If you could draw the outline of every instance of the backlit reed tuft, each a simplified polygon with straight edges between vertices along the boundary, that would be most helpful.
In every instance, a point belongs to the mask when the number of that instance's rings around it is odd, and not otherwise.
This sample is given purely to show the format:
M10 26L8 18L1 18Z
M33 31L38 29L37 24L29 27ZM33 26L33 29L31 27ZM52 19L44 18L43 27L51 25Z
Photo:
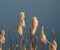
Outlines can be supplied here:
M5 43L5 31L4 30L0 30L0 50L2 50L2 44Z
M45 33L44 35L44 26L42 26L42 28L40 36L42 42L44 42L44 44L50 43L49 44L51 43L47 40Z

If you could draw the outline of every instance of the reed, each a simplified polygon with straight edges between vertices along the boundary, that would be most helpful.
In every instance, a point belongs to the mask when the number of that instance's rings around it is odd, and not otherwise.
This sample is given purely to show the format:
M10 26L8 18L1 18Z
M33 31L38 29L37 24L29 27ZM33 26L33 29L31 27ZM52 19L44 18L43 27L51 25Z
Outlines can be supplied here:
M52 31L53 40L50 45L49 48L49 50L57 50L57 43L56 39L55 30L53 28Z
M20 12L19 17L20 15L20 20L17 28L19 35L20 33L21 39L21 43L20 50L26 50L26 47L24 45L24 27L26 26L25 23L25 19L24 21L25 16L24 12Z
M35 35L38 25L38 20L36 16L33 16L30 29L30 41L31 45L30 46L30 50L36 50L36 37L33 36Z
M49 44L51 43L47 40L45 33L44 35L44 26L42 26L42 28L40 36L42 42L44 42L44 44L50 43Z

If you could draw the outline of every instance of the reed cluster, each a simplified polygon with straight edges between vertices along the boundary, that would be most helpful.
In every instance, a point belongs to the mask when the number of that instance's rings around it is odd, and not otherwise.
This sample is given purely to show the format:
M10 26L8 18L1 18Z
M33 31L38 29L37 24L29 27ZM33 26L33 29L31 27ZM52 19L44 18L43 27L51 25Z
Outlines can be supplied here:
M21 39L20 44L18 44L16 39L16 47L15 45L16 48L14 50L23 50L27 50L27 47L23 44L25 44L25 41L24 32L25 34L24 30L25 32L24 28L26 27L25 18L25 13L24 12L20 12L19 15L20 20L19 21L17 25L17 31L19 34L21 38L20 41ZM33 16L32 19L30 27L30 34L29 32L30 36L29 38L31 39L29 40L30 42L29 50L38 50L37 47L37 42L39 39L38 40L38 35L37 34L39 33L36 33L38 26L39 22L37 17L35 16ZM43 47L44 49L44 45L43 44L47 45L48 42L49 46L49 50L57 50L57 42L55 37L55 33L54 29L52 30L53 34L52 32L53 37L53 41L51 42L48 40L46 35L45 34L44 30L44 26L42 26L40 36L41 42L43 42L42 47L43 48L39 50L44 50ZM5 32L3 28L1 31L0 29L0 50L4 50L2 48L2 46L5 42ZM9 36L10 40L9 38L10 42L10 47L7 49L5 50L13 50L12 48L14 48L12 46L12 42L10 34L10 30L8 29ZM18 49L19 45L20 45L20 48ZM29 42L28 41L28 43L29 43ZM40 45L40 44L39 43L39 45Z

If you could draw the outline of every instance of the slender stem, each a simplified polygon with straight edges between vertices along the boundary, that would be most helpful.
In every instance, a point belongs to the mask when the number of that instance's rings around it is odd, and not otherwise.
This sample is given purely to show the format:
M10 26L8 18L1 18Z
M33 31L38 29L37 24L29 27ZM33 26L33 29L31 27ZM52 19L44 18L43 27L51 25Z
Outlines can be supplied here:
M20 49L22 50L22 49L24 45L24 27L23 30L23 35L21 35L21 43L20 46L21 44Z
M2 50L2 44L0 44L0 50Z
M28 50L32 50L32 39L31 28L30 29L30 49Z
M8 32L10 43L9 50L12 50L12 42L10 34L10 30L8 26Z
M53 28L52 31L53 39L56 40L55 30Z
M41 48L41 50L45 50L45 47L44 42L41 42L40 50Z
M32 47L33 50L36 50L36 37L34 38L31 32L31 27L30 30L30 49Z
M16 38L16 50L18 50L18 43Z

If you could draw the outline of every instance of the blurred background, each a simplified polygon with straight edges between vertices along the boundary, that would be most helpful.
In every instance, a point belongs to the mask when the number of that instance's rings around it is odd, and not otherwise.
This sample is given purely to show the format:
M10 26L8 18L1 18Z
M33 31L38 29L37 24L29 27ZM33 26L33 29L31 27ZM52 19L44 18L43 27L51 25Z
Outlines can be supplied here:
M17 25L20 19L19 14L22 10L23 11L25 12L25 19L26 23L25 34L24 36L26 37L24 38L28 40L29 38L29 32L30 28L31 20L33 16L37 16L39 23L39 25L37 31L39 38L38 44L39 43L42 41L40 39L41 28L43 24L45 28L45 33L47 37L47 38L51 43L53 38L52 37L52 28L55 28L56 36L58 47L58 49L56 50L59 50L60 49L59 45L60 47L60 33L59 35L60 31L60 0L0 0L0 30L3 28L5 31L5 36L6 40L4 45L7 47L9 47L9 39L8 32L6 26L7 24L10 28L11 35L10 33L12 41L12 42L15 47L16 40L16 36L18 40L19 45L20 43L20 38L21 38L18 33L17 30ZM29 48L29 44L27 42L26 47ZM48 46L50 45L47 45L46 48L46 50L50 49L49 48ZM39 45L38 50L40 50L40 44L38 45L38 47Z

